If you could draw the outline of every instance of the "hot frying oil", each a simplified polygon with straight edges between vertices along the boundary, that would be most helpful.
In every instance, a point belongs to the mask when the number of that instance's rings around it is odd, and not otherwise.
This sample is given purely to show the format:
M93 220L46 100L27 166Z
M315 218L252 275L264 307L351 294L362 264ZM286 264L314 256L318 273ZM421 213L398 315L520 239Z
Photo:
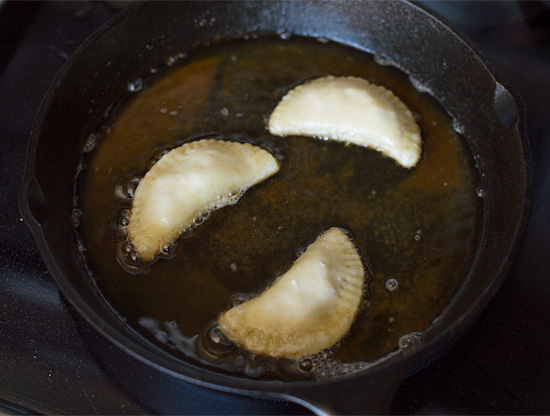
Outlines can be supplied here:
M254 40L235 41L192 52L180 66L144 82L141 90L124 99L109 123L98 130L99 143L85 158L86 167L79 180L77 194L82 215L78 233L86 248L86 262L103 295L133 328L180 359L235 374L254 377L290 379L341 371L354 363L373 361L395 350L405 335L423 331L448 303L470 264L477 240L480 203L476 195L477 175L465 144L452 128L452 121L434 98L413 88L405 74L394 68L378 66L369 54L337 44L299 38L262 38ZM359 248L368 272L363 305L350 332L335 348L300 362L255 357L230 345L214 324L219 313L260 292L278 276L286 271L297 257L322 231L334 226L348 230ZM246 192L237 204L214 212L198 226L178 239L174 251L150 265L125 264L123 227L133 190L145 171L167 150L202 136L249 142L267 149L280 160L280 172ZM424 143L423 158L416 167L407 170L378 152L352 145L303 137L272 137L266 127L269 114L287 90L306 80L328 75L361 77L390 89L413 111L421 128Z

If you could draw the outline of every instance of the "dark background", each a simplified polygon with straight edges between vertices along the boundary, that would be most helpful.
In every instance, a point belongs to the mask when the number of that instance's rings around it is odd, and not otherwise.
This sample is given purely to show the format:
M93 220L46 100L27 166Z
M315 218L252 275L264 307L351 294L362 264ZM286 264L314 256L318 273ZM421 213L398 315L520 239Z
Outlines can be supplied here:
M23 175L30 132L42 99L57 72L75 49L96 29L119 11L121 2L15 2L0 3L0 413L98 414L175 413L308 413L296 405L229 395L202 389L180 382L176 388L166 379L141 369L141 365L109 344L80 318L61 294L41 259L33 239L18 210L17 196ZM529 228L520 252L504 284L484 312L454 344L443 350L436 361L406 378L397 392L392 413L429 414L550 414L550 2L460 2L422 2L469 39L501 79L520 93L526 106L528 133L533 155L534 197ZM123 374L116 373L108 363L97 361L89 346L98 343L130 369ZM150 395L136 395L130 385L145 382Z

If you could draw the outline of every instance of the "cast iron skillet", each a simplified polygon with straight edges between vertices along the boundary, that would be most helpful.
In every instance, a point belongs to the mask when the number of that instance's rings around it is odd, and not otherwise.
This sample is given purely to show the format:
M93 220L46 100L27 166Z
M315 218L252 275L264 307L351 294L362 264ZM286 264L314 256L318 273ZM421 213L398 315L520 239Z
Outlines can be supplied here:
M165 373L196 384L230 392L283 398L299 403L316 412L355 413L385 413L404 374L418 361L450 340L480 313L502 282L525 226L529 202L530 156L524 134L523 109L513 93L497 81L477 54L456 33L414 4L403 2L297 2L160 2L142 3L120 14L89 39L65 65L49 90L36 120L29 149L27 169L20 195L20 205L23 217L33 233L46 264L61 289L74 306L96 329L129 354ZM417 341L389 359L359 372L324 381L279 382L253 380L222 375L173 359L131 331L102 300L80 261L71 218L74 181L85 139L100 123L106 108L125 93L128 84L177 53L224 39L275 33L322 37L374 53L380 62L388 62L402 69L437 98L460 125L478 165L484 194L482 231L477 252L463 283L448 307Z

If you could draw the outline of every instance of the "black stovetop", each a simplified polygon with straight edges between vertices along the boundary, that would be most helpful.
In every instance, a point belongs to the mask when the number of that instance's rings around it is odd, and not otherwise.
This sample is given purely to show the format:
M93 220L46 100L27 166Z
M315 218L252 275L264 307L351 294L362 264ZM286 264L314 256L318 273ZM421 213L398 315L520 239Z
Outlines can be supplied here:
M131 371L127 374L113 374L105 363L101 364L90 350L90 340L102 342L102 337L81 319L61 294L39 255L36 245L18 210L17 196L23 175L30 132L41 101L57 72L75 49L99 26L117 13L121 2L17 2L0 3L0 413L96 414L177 413L203 414L208 413L309 413L297 405L218 393L182 383L179 390L168 390L163 380L152 374L147 381L149 394L131 397L129 383L141 383ZM550 98L550 2L425 2L470 40L502 80L519 92L526 105L528 134L533 153L534 197L529 228L521 250L504 284L484 312L456 344L430 365L405 379L398 390L392 412L402 414L550 414ZM142 365L121 352L118 357L132 368Z

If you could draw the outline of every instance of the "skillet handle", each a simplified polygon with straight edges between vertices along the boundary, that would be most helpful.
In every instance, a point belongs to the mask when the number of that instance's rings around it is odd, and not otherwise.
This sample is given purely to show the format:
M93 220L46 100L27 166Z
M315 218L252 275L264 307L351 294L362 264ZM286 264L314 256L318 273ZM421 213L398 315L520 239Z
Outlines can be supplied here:
M349 378L320 384L315 383L289 391L285 396L286 399L301 405L319 415L330 415L389 414L395 394L408 369L408 366L392 366L381 368L375 366L365 372Z

